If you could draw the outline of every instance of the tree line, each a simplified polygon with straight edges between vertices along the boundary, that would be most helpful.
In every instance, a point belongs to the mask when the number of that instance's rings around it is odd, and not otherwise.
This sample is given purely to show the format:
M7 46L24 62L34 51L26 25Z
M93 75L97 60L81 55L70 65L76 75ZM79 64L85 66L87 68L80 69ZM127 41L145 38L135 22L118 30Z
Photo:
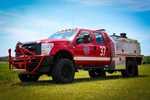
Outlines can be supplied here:
M142 64L150 64L150 56L144 56L143 61L142 59Z
M150 64L150 56L144 56L142 62L142 64ZM8 56L4 56L6 57L0 57L0 62L8 62Z
M0 57L0 62L8 62L8 56L3 56L5 57Z

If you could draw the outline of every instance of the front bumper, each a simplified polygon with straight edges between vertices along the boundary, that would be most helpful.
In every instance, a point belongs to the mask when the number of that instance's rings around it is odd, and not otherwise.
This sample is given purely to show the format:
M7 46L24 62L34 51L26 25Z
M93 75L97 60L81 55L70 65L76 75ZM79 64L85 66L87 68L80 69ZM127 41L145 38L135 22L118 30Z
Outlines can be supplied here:
M20 54L22 55L17 55L14 57L11 56L11 49L8 50L9 54L9 69L10 69L12 73L23 74L34 74L38 73L42 71L43 72L45 72L49 70L51 65L53 64L53 56L47 55L41 55L35 54L35 53L28 50L29 49L24 48L21 46L19 45L22 43L18 42L16 49L16 54ZM25 55L28 54L30 55Z

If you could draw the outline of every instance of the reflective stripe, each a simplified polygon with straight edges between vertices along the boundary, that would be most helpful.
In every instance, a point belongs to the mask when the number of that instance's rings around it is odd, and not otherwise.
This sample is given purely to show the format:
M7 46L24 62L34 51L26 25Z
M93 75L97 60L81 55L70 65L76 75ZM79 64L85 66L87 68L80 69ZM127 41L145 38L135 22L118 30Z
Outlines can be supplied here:
M89 61L110 61L110 57L74 57L74 60L78 61L76 60Z

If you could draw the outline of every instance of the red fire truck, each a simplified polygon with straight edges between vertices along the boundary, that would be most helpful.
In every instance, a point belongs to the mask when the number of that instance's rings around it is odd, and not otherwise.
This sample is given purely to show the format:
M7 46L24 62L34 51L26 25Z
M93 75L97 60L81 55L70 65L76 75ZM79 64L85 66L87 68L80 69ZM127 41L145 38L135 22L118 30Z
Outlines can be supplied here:
M143 55L141 55L141 50L139 42L137 40L126 38L126 33L122 33L119 35L114 34L109 36L104 29L95 30L83 29L75 28L77 29L71 29L59 31L53 34L46 39L36 41L32 41L23 43L19 42L16 45L15 53L15 57L11 56L11 49L8 50L9 54L9 68L13 73L17 73L20 80L23 82L37 81L41 75L46 74L49 76L52 76L53 81L56 83L69 83L73 81L75 73L76 72L81 69L88 71L90 77L102 77L106 76L106 72L111 73L116 71L120 71L123 77L129 77L138 76L138 67L141 63Z

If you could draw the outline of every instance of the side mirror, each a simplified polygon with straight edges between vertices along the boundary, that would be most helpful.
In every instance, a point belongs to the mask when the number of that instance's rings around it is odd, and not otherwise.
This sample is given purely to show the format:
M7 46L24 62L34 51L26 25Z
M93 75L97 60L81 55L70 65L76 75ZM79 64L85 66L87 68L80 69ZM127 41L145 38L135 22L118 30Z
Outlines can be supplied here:
M84 43L84 39L82 38L77 38L76 41L77 44Z
M77 45L78 44L83 43L87 43L91 41L90 36L91 35L85 34L84 33L83 37L78 37L76 40Z

